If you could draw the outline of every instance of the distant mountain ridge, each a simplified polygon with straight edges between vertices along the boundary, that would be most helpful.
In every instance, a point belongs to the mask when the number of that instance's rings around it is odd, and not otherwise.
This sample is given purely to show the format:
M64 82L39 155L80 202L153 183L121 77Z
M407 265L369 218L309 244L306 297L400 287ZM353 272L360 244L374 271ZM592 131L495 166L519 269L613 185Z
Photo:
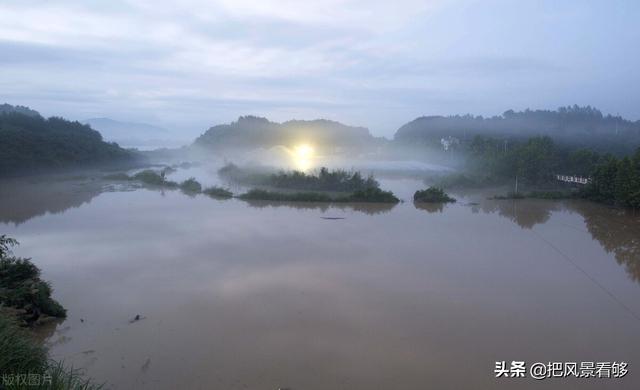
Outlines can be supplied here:
M363 147L381 141L372 136L366 128L350 126L334 121L322 119L310 120L292 120L281 123L272 122L265 118L254 116L240 116L237 121L227 124L213 126L195 140L194 145L210 149L231 148L267 148L277 146L293 146L303 143L313 143L314 147L321 149L331 149L357 147Z
M640 121L630 121L618 116L604 115L598 110L589 106L583 107L575 106L561 107L557 110L527 110L520 112L509 110L499 116L487 117L467 115L445 116L426 116L417 118L399 128L394 136L394 141L405 144L420 144L439 143L441 138L447 137L468 138L477 135L486 135L505 138L513 137L522 138L538 135L548 135L560 142L598 149L626 149L630 152L640 144Z
M101 132L105 140L116 142L127 147L160 147L177 143L173 139L168 129L146 123L132 122L125 122L103 117L101 118L92 118L81 121L82 123L90 125L93 128Z

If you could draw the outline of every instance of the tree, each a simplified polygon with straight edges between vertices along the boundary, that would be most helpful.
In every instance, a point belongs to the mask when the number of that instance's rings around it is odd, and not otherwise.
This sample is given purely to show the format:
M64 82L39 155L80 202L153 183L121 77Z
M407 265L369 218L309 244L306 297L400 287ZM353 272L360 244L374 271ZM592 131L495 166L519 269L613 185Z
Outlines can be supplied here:
M523 145L516 150L516 159L517 175L532 183L537 184L543 183L550 180L555 173L557 165L557 158L554 143L550 137L545 136L531 138Z
M633 182L634 176L633 167L631 161L627 156L617 162L617 166L614 184L615 192L615 202L622 205L629 205L633 188Z

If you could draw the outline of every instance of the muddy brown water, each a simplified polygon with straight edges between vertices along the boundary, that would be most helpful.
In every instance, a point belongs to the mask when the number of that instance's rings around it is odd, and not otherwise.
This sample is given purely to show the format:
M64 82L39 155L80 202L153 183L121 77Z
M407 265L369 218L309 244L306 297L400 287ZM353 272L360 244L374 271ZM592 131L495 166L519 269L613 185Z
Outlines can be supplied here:
M68 319L41 332L54 358L84 369L87 375L116 389L442 389L544 388L640 389L640 220L637 215L587 202L530 200L489 201L484 194L458 194L458 204L417 206L408 199L422 184L411 180L387 180L382 183L408 201L397 206L297 204L213 200L205 196L117 185L77 178L47 185L34 181L3 181L0 190L0 231L21 241L15 254L32 258L55 288L55 296L68 310ZM623 379L546 380L493 378L496 360L536 362L571 361L628 361L629 374Z

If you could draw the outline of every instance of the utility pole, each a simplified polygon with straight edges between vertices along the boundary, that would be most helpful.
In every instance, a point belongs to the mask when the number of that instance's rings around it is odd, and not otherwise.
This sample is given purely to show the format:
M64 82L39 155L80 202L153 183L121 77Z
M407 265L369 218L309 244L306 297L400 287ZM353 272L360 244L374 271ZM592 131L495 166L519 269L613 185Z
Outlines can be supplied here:
M515 181L515 192L513 193L517 194L518 192L518 177L516 174Z

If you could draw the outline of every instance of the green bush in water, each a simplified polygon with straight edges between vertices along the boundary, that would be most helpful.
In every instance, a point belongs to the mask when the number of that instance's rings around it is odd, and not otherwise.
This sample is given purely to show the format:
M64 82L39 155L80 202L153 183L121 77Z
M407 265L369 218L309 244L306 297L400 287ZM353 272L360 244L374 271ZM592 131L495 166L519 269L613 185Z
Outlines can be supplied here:
M198 193L202 191L202 187L201 185L195 178L191 177L180 184L180 188L185 192L196 193Z
M249 200L283 201L296 202L330 202L334 200L328 195L323 193L311 192L281 193L281 192L270 191L259 189L253 189L239 196L240 199Z
M161 185L165 184L165 180L164 176L152 170L144 170L133 175L133 179L140 181L147 184L156 185Z
M398 203L399 199L390 191L384 191L379 188L375 187L371 187L356 191L351 194L351 195L338 199L339 201L350 202L361 202L384 203Z
M425 190L419 190L414 193L414 202L436 203L440 203L455 202L456 200L445 193L443 189L436 187L431 187Z
M205 188L202 192L207 195L211 197L220 198L229 198L233 197L233 193L227 189L221 187L215 186Z
M271 173L253 169L242 168L230 163L217 170L220 177L245 185L264 186L286 189L305 191L317 191L350 192L372 188L379 188L379 183L371 176L364 177L360 172L354 171L347 171L339 169L333 170L323 167L317 172L307 173L295 170L291 171L283 171L276 173Z
M365 190L372 188L379 188L379 183L371 176L364 178L360 172L351 172L339 169L331 171L325 167L322 167L317 174L308 174L302 171L280 172L269 177L268 184L274 187L314 191L326 191L347 192Z

